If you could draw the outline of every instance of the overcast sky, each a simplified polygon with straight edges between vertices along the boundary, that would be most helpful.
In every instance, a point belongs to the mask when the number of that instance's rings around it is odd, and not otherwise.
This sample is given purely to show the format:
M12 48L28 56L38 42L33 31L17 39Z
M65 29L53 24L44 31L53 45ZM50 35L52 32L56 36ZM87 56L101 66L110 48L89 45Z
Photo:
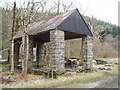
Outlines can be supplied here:
M80 11L82 15L86 10L85 16L91 16L89 17L93 16L99 20L101 20L114 24L118 25L118 3L120 0L61 0L61 1L66 2L68 1L68 3L71 1L72 1L74 6L73 8L78 8ZM0 1L0 3L4 3L5 1L11 3L15 0L1 0ZM51 2L56 1L58 0L46 0L49 1L49 4L52 5ZM16 0L17 2L20 1L18 2L22 1L21 2L25 0ZM40 0L36 0L38 1Z
M106 21L106 22L110 22L110 23L118 25L118 3L120 0L75 0L81 4L83 11L85 11L85 10L88 6L88 9L86 13L85 14L85 15L90 16L92 15L98 19Z

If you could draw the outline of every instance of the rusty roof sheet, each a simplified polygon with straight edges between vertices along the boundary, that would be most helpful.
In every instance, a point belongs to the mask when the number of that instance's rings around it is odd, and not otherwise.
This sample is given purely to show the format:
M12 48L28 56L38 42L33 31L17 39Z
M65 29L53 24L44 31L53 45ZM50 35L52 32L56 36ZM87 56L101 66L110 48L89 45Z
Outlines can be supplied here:
M72 10L71 10L63 14L58 15L52 18L43 20L44 21L40 21L36 23L34 23L30 25L26 28L23 30L18 32L13 38L14 39L22 37L24 35L24 31L29 35L35 35L40 33L43 32L57 28L57 26L61 24L64 20L72 14L76 9Z

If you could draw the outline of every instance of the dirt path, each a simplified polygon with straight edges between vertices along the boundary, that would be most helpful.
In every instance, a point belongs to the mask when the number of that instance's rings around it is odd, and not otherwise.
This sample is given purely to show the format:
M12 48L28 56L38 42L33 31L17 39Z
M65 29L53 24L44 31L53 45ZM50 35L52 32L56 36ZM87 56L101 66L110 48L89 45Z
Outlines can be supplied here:
M93 82L85 83L79 82L67 85L56 87L59 88L118 88L118 76L116 75L114 76L109 76L108 78L101 80Z
M118 88L118 76L111 76L113 77L109 77L97 86L96 88Z

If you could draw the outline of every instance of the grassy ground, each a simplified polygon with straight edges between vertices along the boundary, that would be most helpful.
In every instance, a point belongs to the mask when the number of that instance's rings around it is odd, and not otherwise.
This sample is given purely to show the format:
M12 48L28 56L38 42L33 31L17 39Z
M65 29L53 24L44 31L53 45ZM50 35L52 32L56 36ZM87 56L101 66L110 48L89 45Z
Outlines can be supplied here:
M104 67L106 68L110 68L113 70L111 71L101 71L99 70L98 72L90 73L78 73L73 75L67 76L60 76L56 79L43 79L35 80L35 82L30 84L31 83L27 83L20 86L18 85L12 85L8 87L15 88L47 88L60 86L65 85L72 83L79 82L83 83L95 81L107 78L109 73L111 75L117 75L118 73L118 69L117 71L118 67L116 66L112 66L110 67ZM107 76L106 74L107 72ZM81 87L82 89L82 86Z
M70 77L59 77L59 79L56 80L51 80L51 82L48 82L47 84L45 84L44 83L40 85L32 85L32 86L27 86L27 88L47 88L47 87L55 87L55 86L59 86L60 85L70 84L71 83L77 82L80 81L80 82L87 82L90 81L94 79L94 80L99 78L102 78L105 77L101 74L98 75L98 74L94 74L94 75L89 76L86 74L86 76L81 76L81 75L74 75ZM87 77L86 76L87 76ZM72 77L72 78L71 78ZM26 87L26 86L25 87Z
M118 59L120 58L100 58L98 59L109 61L107 62L112 62L116 63L117 62L118 64Z
M112 71L100 71L92 73L80 73L76 75L65 77L60 77L56 80L51 80L50 82L36 85L28 85L23 88L42 88L55 87L60 85L71 84L69 83L80 82L90 82L100 80L106 78L107 78L108 74L107 76L106 73L112 75L117 75L118 73L118 67L117 66L114 66L110 67L105 67L108 68L112 68Z
M45 88L54 87L58 86L72 83L77 82L88 82L98 80L104 78L104 74L102 73L81 73L77 74L68 76L64 77L66 76L59 76L59 78L55 79L51 79L43 80L45 79L41 80L38 80L34 83L28 85L28 84L22 86L18 86L16 85L11 87L17 88L15 87L20 88Z
M55 87L68 84L78 82L84 83L89 82L100 80L108 77L108 75L106 75L106 73L112 75L117 75L118 73L118 66L116 65L112 65L114 66L106 66L103 68L109 68L113 69L110 71L102 70L98 70L97 72L89 73L79 73L67 76L63 75L64 76L60 76L56 79L44 79L46 78L40 79L36 79L31 83L27 82L29 83L25 82L25 84L20 85L16 85L16 83L11 84L7 86L4 87L13 88L46 88ZM112 59L111 60L109 59L105 59L110 61L113 62L118 59L114 59L116 60ZM97 66L96 69L99 67L101 66ZM105 60L104 58L103 60ZM102 65L101 67L103 67ZM81 87L82 89L82 86Z

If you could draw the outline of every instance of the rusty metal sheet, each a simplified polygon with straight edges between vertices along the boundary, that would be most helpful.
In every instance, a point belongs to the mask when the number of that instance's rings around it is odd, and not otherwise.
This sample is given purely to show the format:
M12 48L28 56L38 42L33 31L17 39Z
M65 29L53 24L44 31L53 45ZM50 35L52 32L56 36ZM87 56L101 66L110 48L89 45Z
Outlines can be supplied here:
M15 39L20 38L24 35L24 31L20 31L12 38Z
M73 13L76 9L75 10L71 10L63 14L61 14L50 19L46 19L42 21L40 21L36 23L30 25L25 29L27 34L30 35L35 35L41 33L39 32L43 32L57 28L58 24L59 26L61 22L62 23L67 17ZM19 38L23 36L23 32L25 31L21 31L17 33L13 38L16 39L14 38Z
M92 36L92 34L90 30L84 20L82 16L79 12L78 9L74 9L74 10L69 11L63 14L58 15L52 18L43 20L44 21L40 21L36 23L34 23L30 25L26 28L22 31L18 32L14 37L14 39L22 37L24 35L24 31L25 29L25 32L29 35L37 35L35 36L39 35L41 38L42 39L45 39L40 41L49 41L49 36L46 37L47 36L44 36L44 38L43 37L43 35L48 35L50 34L47 34L49 30L55 29L56 28L62 30L66 32L70 32L71 33L66 33L66 39L71 39L79 37L79 38L83 36L83 35L87 35ZM40 34L45 33L42 35Z

